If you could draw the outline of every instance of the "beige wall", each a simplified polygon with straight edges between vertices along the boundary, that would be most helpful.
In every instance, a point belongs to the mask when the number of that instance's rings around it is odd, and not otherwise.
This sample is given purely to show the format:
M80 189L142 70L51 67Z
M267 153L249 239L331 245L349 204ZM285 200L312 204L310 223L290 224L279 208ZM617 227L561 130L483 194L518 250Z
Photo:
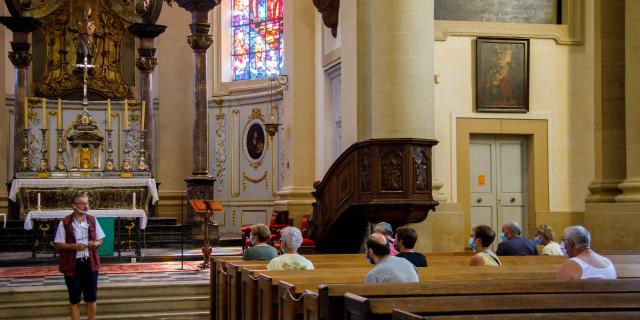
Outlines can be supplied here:
M593 45L593 7L590 2L586 7L585 40L583 45L559 45L554 40L530 39L530 101L529 112L525 117L541 117L549 119L549 201L550 211L584 211L585 205L584 200L588 193L587 185L593 180L594 172L593 109L594 60ZM445 41L437 41L435 47L435 57L436 73L440 79L440 83L436 85L436 139L441 140L435 151L435 173L444 183L443 191L451 201L458 201L456 187L454 178L456 174L452 157L454 145L452 131L455 114L472 117L488 115L474 113L475 41L473 37L450 37ZM519 115L499 115L517 119L524 117Z

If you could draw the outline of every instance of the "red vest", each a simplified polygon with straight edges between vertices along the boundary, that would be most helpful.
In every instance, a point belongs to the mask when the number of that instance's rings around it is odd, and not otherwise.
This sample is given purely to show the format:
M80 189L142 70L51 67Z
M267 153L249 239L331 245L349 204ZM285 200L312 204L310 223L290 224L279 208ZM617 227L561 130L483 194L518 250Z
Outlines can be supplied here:
M60 257L59 264L59 270L67 276L74 276L75 274L76 250L60 250L59 253ZM73 213L61 219L65 230L65 242L69 244L76 243L74 231L72 224L74 217ZM99 257L97 249L93 249L89 248L89 259L92 271L97 272L99 271L100 263ZM96 241L96 218L91 215L86 215L86 219L89 224L89 241Z

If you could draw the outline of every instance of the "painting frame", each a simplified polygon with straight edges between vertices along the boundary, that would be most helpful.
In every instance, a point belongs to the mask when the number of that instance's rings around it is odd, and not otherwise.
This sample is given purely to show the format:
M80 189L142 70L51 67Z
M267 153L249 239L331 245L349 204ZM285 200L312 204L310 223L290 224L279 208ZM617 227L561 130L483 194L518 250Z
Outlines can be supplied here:
M529 66L530 52L529 39L515 38L478 37L476 41L476 82L475 86L476 112L515 113L529 113Z

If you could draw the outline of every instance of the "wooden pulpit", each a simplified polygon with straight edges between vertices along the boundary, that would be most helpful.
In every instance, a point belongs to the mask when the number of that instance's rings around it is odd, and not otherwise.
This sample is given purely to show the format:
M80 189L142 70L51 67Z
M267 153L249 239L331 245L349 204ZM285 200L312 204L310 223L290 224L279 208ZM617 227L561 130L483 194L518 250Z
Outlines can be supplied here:
M220 212L224 211L224 209L220 202L215 200L207 200L195 199L189 201L195 213L203 215L203 222L202 228L204 233L204 237L202 250L204 258L202 269L208 268L210 264L210 258L212 251L210 244L209 228L212 218L214 212Z

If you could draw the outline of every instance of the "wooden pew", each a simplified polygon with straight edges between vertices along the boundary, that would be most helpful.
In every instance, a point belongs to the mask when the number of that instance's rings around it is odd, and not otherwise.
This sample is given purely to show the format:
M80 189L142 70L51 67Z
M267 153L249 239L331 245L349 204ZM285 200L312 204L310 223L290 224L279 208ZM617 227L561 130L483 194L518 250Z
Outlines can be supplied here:
M272 290L267 290L268 284L266 283L261 287L257 285L258 274L266 272L265 270L250 270L245 272L240 268L241 275L240 304L231 303L227 299L227 304L232 305L237 309L236 314L241 314L243 319L256 319L254 315L258 309L261 317L268 319L272 318L266 313L270 309L272 313L276 311L277 300L272 299L275 299L278 288L277 282L272 285ZM558 264L563 262L566 258L562 257L539 256L537 257L504 257L504 266L513 265ZM451 271L453 266L468 268L469 256L459 256L445 255L439 256L435 255L428 258L433 262L429 265L439 266L445 268L444 271ZM373 267L365 263L366 272L358 279L342 279L339 283L363 283L366 273ZM256 299L255 292L262 290L263 294ZM284 273L287 276L300 271L289 272ZM325 281L339 281L335 277ZM256 307L256 300L259 301L260 308ZM308 276L303 276L304 280L309 280ZM268 301L274 300L272 307ZM220 304L221 308L225 308L226 304ZM361 254L358 261L363 261Z
M363 283L366 276L371 267L361 269L318 270L312 274L306 274L299 272L282 275L276 275L264 272L260 273L258 283L258 298L262 315L275 314L272 318L267 316L267 319L293 319L298 310L302 310L302 303L297 303L303 293L302 288L312 286L317 288L318 284L355 283ZM483 280L490 279L523 279L554 278L560 265L525 266L505 266L501 268L489 267L449 266L440 266L424 268L418 268L421 281ZM291 283L303 287L296 290Z
M443 282L439 284L416 284L424 286L420 289L411 285L396 286L395 296L392 285L382 296L364 296L348 293L344 294L345 304L344 319L355 320L380 319L390 319L393 308L423 315L436 316L470 314L484 314L530 312L544 312L550 310L559 312L594 311L640 311L640 279L631 280L571 281L544 280L488 282L476 283L461 283ZM411 293L402 292L403 289L410 289Z
M523 320L564 320L568 319L575 320L607 320L611 319L622 320L635 320L640 318L640 311L597 311L555 312L546 311L542 312L538 311L523 313L506 313L486 314L434 316L423 316L397 309L393 309L392 314L392 320L510 320L514 319Z
M212 257L211 280L211 315L218 319L237 319L244 309L248 311L247 317L243 315L242 319L255 319L251 310L258 310L254 307L249 309L242 307L244 301L252 301L251 297L256 298L251 293L256 291L257 284L255 283L256 273L264 270L268 261L242 261L240 256L231 257ZM327 255L312 255L306 256L320 268L322 262L326 262L328 267L332 265L330 261L339 261L338 265L349 267L365 261L362 254L331 254ZM430 266L450 266L455 265L464 266L468 265L469 253L442 253L426 254ZM562 262L567 258L561 257L539 256L541 257L502 257L503 264L510 265L553 264ZM618 255L609 257L614 263L621 262L640 262L640 256L624 256ZM241 275L243 268L251 268L253 272ZM228 308L230 304L234 311L233 317L229 317ZM229 301L228 295L231 290L236 300ZM356 283L363 280L354 279ZM253 283L248 280L254 278ZM231 269L226 266L233 265ZM232 286L229 281L234 282ZM244 295L243 291L249 293Z
M378 295L393 294L383 285L365 285L361 283L359 284L323 284L314 289L313 284L302 285L298 284L294 286L290 285L289 290L293 290L295 296L300 298L304 293L304 298L303 309L304 319L321 319L325 320L330 319L335 319L337 315L342 316L343 310L344 294L350 292L361 295ZM475 280L511 280L515 279L528 280L555 279L555 272L546 275L538 273L526 274L507 273L503 274L485 274L476 276ZM640 265L618 265L617 268L619 279L640 279ZM290 307L290 302L284 299L283 303L285 310ZM433 281L441 278L435 277L435 279L426 279L425 283L435 283L439 281ZM288 284L280 282L280 285L284 287ZM402 290L408 290L404 284ZM458 276L459 279L464 276Z

